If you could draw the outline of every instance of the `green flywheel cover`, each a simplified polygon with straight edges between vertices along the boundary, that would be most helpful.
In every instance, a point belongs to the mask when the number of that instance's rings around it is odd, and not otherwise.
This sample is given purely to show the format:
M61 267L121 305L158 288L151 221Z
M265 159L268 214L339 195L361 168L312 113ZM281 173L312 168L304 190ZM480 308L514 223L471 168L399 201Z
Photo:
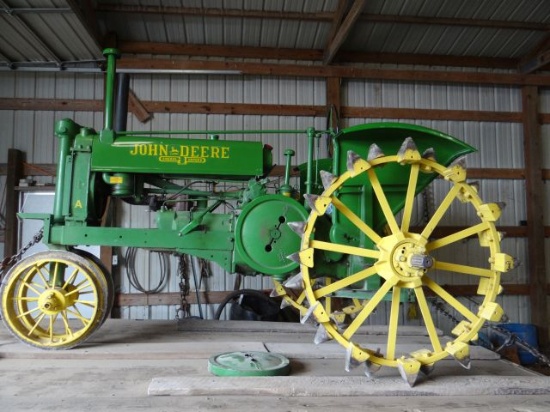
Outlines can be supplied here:
M208 362L208 368L209 372L217 376L285 376L289 374L290 370L290 363L287 358L279 354L264 352L241 352L237 351L224 353L212 356Z
M235 232L236 262L241 263L258 272L270 275L277 275L286 274L297 268L299 264L286 257L299 250L301 238L288 226L288 222L307 221L308 213L304 207L294 199L279 195L266 195L257 198L245 205L238 219Z

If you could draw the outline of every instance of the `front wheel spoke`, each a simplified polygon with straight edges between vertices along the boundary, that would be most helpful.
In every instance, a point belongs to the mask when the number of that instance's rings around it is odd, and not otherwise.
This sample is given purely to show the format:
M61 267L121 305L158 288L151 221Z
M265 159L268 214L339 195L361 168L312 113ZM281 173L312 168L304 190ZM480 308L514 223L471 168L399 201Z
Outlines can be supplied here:
M39 325L39 323L43 320L46 315L45 313L42 313L38 318L34 320L35 324L34 325L28 332L27 336L31 336L35 330L36 330Z
M482 222L476 225L462 230L452 234L436 240L429 242L426 246L426 251L431 251L465 239L469 237L480 233L489 228L489 224L486 222Z
M67 308L67 312L70 314L71 314L81 321L82 322L84 326L86 326L90 323L90 319L87 318L80 313L76 307L74 307L74 310Z
M19 319L27 316L34 312L39 311L40 311L40 308L38 307L31 309L18 315L17 318Z
M57 314L54 315L49 317L49 333L50 341L53 341L54 329L54 323L55 319L57 316Z
M315 298L319 299L353 284L364 280L371 276L377 274L377 267L372 266L345 278L332 283L313 292Z
M438 284L427 276L423 276L423 284L431 290L448 304L456 310L465 318L474 323L480 319L465 306L444 289Z
M397 340L397 334L399 314L400 302L400 296L401 288L395 285L392 292L392 297L390 314L390 318L388 328L388 337L386 359L394 359Z
M405 233L409 231L413 208L416 193L416 189L418 178L420 164L416 163L411 166L409 181L405 199L405 204L403 210L403 216L401 224L401 231Z
M34 283L24 282L22 282L22 285L27 288L31 290L38 295L39 295L43 292L41 292L33 287L34 285ZM44 290L46 289L45 287ZM42 288L41 286L40 288Z
M80 291L88 287L92 287L92 285L91 281L87 280L86 280L77 285L77 288L71 291L66 293L65 296L69 296L76 293L83 294L90 293L90 291L80 293Z
M332 196L331 199L334 206L338 210L370 239L376 244L381 241L381 237L369 226L335 196Z
M48 281L42 272L39 267L35 266L35 272L41 280L42 281L44 285L43 289L50 287Z
M441 352L442 350L441 343L438 336L437 331L430 312L424 292L421 286L414 289L417 301L423 317L425 326L428 332L429 337L435 352Z
M457 196L460 190L460 186L455 184L447 194L423 230L421 236L428 239L454 200Z
M96 303L98 302L94 301L76 300L75 303L78 303L89 307L96 308Z
M62 287L62 289L64 289L70 284L73 282L79 272L79 270L80 269L76 268L75 269L71 275L65 282Z
M378 259L380 255L380 251L374 250L358 247L327 242L316 240L310 240L310 247L323 250L332 252L336 252L345 254L359 256L369 258Z
M452 263L448 262L436 261L432 269L436 269L445 271L454 272L475 276L490 278L494 277L494 272L489 269L487 269L465 265Z
M64 324L65 332L66 335L73 336L73 332L69 324L69 322L67 317L67 313L68 312L64 311L61 313L63 324Z
M19 301L30 302L34 302L39 300L39 298L38 296L34 297L24 296L26 297L20 297L14 298L14 301L21 302Z
M380 206L392 233L393 234L400 232L400 229L395 218L383 189L377 176L375 170L371 168L367 170L368 175L373 189L376 195L378 202Z
M345 339L349 340L356 332L363 323L367 318L379 304L389 291L398 281L397 276L386 281L380 288L366 304L350 325L346 329L342 335Z

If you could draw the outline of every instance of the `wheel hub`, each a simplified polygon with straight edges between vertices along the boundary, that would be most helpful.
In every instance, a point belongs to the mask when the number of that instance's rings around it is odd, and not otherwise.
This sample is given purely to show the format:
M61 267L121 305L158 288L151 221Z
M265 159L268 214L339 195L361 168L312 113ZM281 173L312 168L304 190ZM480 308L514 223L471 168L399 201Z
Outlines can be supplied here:
M65 290L58 288L52 288L44 291L39 297L38 302L38 306L41 311L49 315L53 315L62 311L71 306L75 302L78 297L78 293L68 293L72 290ZM74 291L74 286L71 288L72 284L66 289L73 289Z
M429 268L433 266L433 258L426 254L426 250L424 246L419 245L412 241L407 240L398 244L392 252L392 257L391 262L394 272L399 276L407 278L422 277L423 275Z
M400 286L412 288L420 285L422 276L434 265L434 259L426 252L425 241L421 238L413 238L409 237L405 238L401 236L392 235L383 238L379 245L378 245L382 253L378 263L384 270L382 271L388 278L396 276L400 282Z

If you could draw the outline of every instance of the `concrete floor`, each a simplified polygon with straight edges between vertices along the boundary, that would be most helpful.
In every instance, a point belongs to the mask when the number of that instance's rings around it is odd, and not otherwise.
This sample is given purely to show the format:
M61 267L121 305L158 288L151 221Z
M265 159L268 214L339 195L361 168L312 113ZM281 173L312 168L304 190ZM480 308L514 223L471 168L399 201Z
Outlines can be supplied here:
M550 379L505 361L483 348L472 348L472 369L466 370L452 360L438 362L433 373L410 389L394 369L384 368L371 380L364 375L361 367L348 373L344 371L344 350L332 341L317 346L312 343L314 328L307 325L251 322L184 321L178 325L175 321L130 321L110 319L86 344L68 351L43 351L23 345L9 335L5 328L0 327L0 411L137 411L141 410L178 411L222 410L227 411L280 411L359 410L415 412L426 411L491 411L540 412L550 410ZM292 371L290 377L258 378L218 378L208 373L207 361L210 356L229 351L269 351L283 354L291 360ZM407 336L400 338L399 352L426 347L427 339L421 329L403 329ZM374 335L364 336L370 342L381 347L385 336L377 334L374 327ZM167 389L164 393L173 396L152 396L147 393L162 393L159 388Z

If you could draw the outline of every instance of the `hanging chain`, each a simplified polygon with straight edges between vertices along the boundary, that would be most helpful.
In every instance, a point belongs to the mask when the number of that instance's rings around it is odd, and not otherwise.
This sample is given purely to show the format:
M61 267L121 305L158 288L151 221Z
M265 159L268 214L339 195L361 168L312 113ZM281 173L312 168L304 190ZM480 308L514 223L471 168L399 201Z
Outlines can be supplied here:
M487 327L504 338L504 341L498 348L492 349L498 353L504 348L515 344L520 348L525 350L538 359L540 363L550 367L550 359L543 354L536 348L531 345L526 341L514 333L497 325L492 324L488 324ZM453 321L456 326L460 321L446 309L444 302L436 298L430 300L434 309L452 321ZM470 301L480 307L479 303L474 299L470 297L465 297ZM504 314L501 320L504 323L508 322L509 318Z
M501 346L493 350L498 353L504 348L516 344L520 348L527 351L536 358L540 363L550 367L550 359L543 354L536 348L534 347L514 333L501 327L494 325L489 325L488 327L497 333L504 337L504 341Z
M19 261L20 261L22 256L26 251L39 242L40 242L43 237L43 233L44 229L42 228L35 234L34 234L32 239L24 246L16 252L13 256L5 258L0 264L0 281L3 277L5 272L12 266Z
M437 298L429 298L428 300L430 301L435 310L452 321L457 326L460 322L460 320L456 318L453 314L448 311L445 305L442 301Z
M179 285L180 295L180 306L176 310L176 314L175 318L178 320L189 317L191 316L190 309L190 305L187 300L190 291L189 274L187 270L188 262L187 255L181 254L179 257L178 268L178 272L180 279Z

